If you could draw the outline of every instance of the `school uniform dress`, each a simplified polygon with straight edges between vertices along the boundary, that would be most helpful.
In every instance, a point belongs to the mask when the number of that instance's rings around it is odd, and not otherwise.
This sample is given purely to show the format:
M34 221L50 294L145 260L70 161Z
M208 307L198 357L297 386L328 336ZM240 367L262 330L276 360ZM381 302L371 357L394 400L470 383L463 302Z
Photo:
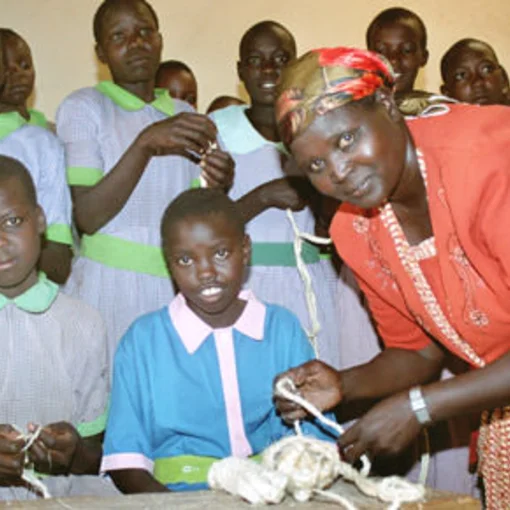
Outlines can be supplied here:
M62 145L56 136L48 130L38 126L30 125L18 112L0 113L0 154L11 157L23 163L31 175L37 192L37 198L46 216L47 225L46 238L51 241L69 245L73 243L71 231L71 198L65 175L65 157Z
M313 358L313 350L296 317L283 307L259 302L251 292L244 290L239 297L247 302L244 311L232 327L213 329L192 312L181 294L177 295L169 306L140 318L133 324L121 341L115 358L111 405L107 427L101 471L124 469L143 469L154 475L157 480L174 490L191 490L207 488L207 471L215 460L229 456L246 457L258 454L273 442L294 431L277 416L272 400L274 376ZM331 441L332 436L313 422L304 422L304 432Z
M450 105L448 113L428 118L417 118L407 122L417 148L426 184L433 236L416 247L410 247L390 206L375 210L363 210L347 204L340 208L332 222L331 233L341 256L353 270L367 298L382 339L387 347L415 350L423 349L431 343L431 336L474 369L481 368L510 352L510 245L508 239L510 212L510 159L508 149L510 138L510 109L501 106L485 107L466 105ZM480 443L481 467L490 508L507 508L501 501L510 501L510 408L484 414ZM434 484L438 487L468 492L467 455L459 449L459 455L437 463Z
M311 329L309 313L306 305L305 288L297 269L293 248L294 232L286 212L272 207L247 223L247 231L252 241L252 258L245 285L253 290L262 300L284 306L296 314L307 332ZM343 365L341 344L345 342L356 342L357 333L371 338L376 345L375 335L357 296L343 285L330 260L321 260L317 247L305 242L302 251L302 255L312 279L313 289L317 298L318 315L321 328L318 337L319 358L338 368ZM265 183L297 172L281 162L285 159L284 145L274 143L262 137L251 124L245 113L248 105L235 105L212 113L211 117L218 127L220 144L224 150L230 152L236 163L236 176L230 194L235 200ZM307 208L293 215L300 231L314 234L315 221L311 210ZM343 304L348 304L350 314L342 313Z
M167 205L179 194L190 187L199 174L199 168L184 158L176 156L152 157L133 192L120 212L94 235L82 237L79 257L64 291L80 298L99 309L106 321L111 352L134 319L142 314L158 309L172 298L174 293L160 247L160 222ZM65 146L68 182L70 186L94 186L111 170L142 130L154 123L184 111L194 111L185 103L171 98L166 90L156 89L156 98L150 105L111 82L102 82L95 87L75 91L60 105L57 115L57 131Z
M0 366L0 424L15 425L25 432L29 422L44 426L64 420L74 425L82 437L94 436L104 431L109 393L109 374L104 324L97 311L58 291L58 286L48 280L42 272L37 283L13 301L0 294L0 342L4 359ZM78 494L112 494L116 492L111 483L97 476L72 476L45 476L43 481L53 496L64 496ZM16 487L0 487L0 499L32 499L37 496L26 488Z

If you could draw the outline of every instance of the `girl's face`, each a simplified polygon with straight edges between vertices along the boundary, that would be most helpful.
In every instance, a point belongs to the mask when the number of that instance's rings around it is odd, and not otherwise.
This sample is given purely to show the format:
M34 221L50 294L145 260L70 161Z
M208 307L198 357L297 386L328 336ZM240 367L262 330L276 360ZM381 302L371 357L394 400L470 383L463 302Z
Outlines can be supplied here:
M405 167L408 138L406 129L391 96L387 95L383 102L376 98L375 104L350 103L317 117L307 130L292 142L290 149L300 169L306 173L314 187L323 194L362 208L371 208L381 206L395 191Z
M192 217L178 221L164 238L166 259L171 273L179 289L185 297L189 307L205 322L214 327L221 325L232 324L237 320L240 310L238 297L244 278L244 270L249 261L250 253L250 242L247 236L243 237L224 213L212 213L206 216Z
M142 3L129 3L118 9L113 9L106 13L102 24L100 40L96 47L96 52L99 60L108 66L112 75L114 82L120 85L137 83L154 80L161 59L162 43L161 35L158 31L156 23L149 9Z
M244 45L238 66L238 74L240 79L244 84L253 104L274 105L276 98L276 90L283 68L296 57L295 43L287 34L278 27L262 29L251 36Z
M12 106L24 106L34 87L35 73L30 49L25 41L21 38L10 34L8 37L4 38L5 84L0 98L0 102Z
M156 82L156 86L167 89L171 97L185 101L196 109L197 109L197 83L193 75L187 71L182 69L180 70L163 70L158 73Z
M428 51L423 47L420 27L412 20L407 21L399 21L391 24L383 25L374 29L371 35L368 49L369 49L385 56L391 64L397 76L395 84L395 92L406 93L412 91L419 69L427 64L428 56Z
M508 81L492 50L485 45L477 43L471 43L456 54L450 61L445 79L445 83L441 88L442 92L460 101L473 104L487 105L494 104L505 104L508 92Z
M0 185L0 293L10 298L17 297L36 283L37 279L36 265L40 254L41 237L45 229L45 219L42 210L31 203L20 179L16 178L9 178Z

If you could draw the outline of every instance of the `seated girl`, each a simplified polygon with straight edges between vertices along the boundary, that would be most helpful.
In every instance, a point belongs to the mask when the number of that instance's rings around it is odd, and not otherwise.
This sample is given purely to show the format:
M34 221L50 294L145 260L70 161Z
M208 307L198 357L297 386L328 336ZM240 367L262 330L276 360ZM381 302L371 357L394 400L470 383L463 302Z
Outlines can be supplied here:
M277 416L272 399L272 385L275 374L313 358L313 350L297 318L285 308L260 302L249 290L241 291L245 267L250 259L251 243L235 204L222 191L211 189L197 189L184 192L166 209L161 228L163 250L168 267L181 292L168 305L136 320L121 341L115 356L112 396L101 471L108 472L119 489L125 493L205 489L209 466L216 460L230 456L246 457L257 455L268 446L293 430ZM303 425L304 432L325 439L332 438L312 421Z

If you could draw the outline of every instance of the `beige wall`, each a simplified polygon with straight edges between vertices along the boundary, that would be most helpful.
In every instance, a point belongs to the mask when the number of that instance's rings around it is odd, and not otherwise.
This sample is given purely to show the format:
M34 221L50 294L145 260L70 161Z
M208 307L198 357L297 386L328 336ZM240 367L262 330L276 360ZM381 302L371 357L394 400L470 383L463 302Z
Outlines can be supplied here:
M329 45L364 45L364 35L367 24L382 9L397 5L408 7L421 15L428 29L430 57L429 64L419 78L419 85L429 90L437 90L440 84L438 61L449 45L463 37L477 37L491 42L503 63L510 71L510 0L403 0L399 3L382 0L214 0L151 0L158 13L165 44L163 58L176 58L186 61L194 70L199 82L199 108L203 110L216 94L238 94L238 82L235 69L238 43L244 31L254 23L263 19L274 19L283 23L295 34L300 52L313 47ZM34 105L52 117L60 101L74 89L95 83L98 77L107 75L94 58L92 31L92 17L101 0L0 0L2 11L2 24L21 33L31 45L37 69L37 79Z

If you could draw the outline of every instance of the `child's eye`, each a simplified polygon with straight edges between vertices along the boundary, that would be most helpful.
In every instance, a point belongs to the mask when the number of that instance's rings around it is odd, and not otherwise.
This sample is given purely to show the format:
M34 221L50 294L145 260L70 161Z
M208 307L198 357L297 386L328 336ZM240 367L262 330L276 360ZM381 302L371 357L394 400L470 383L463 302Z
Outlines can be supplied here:
M177 264L181 266L190 266L192 263L192 258L187 255L183 255L177 258Z
M146 37L150 37L148 36L152 35L152 29L148 27L143 27L145 28L141 28L139 32L141 36L145 38Z
M20 65L20 67L24 70L28 70L32 68L31 63L26 61L22 61Z
M492 74L495 70L495 66L492 64L484 64L481 68L481 74L485 76L488 75Z
M456 71L454 75L454 80L457 81L462 81L466 79L467 75L468 74L464 71Z
M115 43L119 43L123 41L124 39L124 34L121 32L114 32L110 37L111 41Z
M13 216L5 219L4 224L7 227L16 227L20 226L23 222L23 218L22 218L18 216Z
M312 160L311 160L309 165L309 169L310 173L318 173L322 171L324 169L325 165L325 161L321 158L316 158Z
M221 248L216 251L215 256L218 260L222 261L227 259L229 257L230 253L226 248Z
M246 63L251 67L259 67L261 64L261 57L257 56L250 56L246 61Z
M277 55L274 59L274 63L279 66L282 66L288 63L289 59L289 58L287 55L283 54L281 55Z
M338 145L339 149L343 151L349 148L353 143L355 139L355 133L353 132L346 132L341 134L339 138Z

